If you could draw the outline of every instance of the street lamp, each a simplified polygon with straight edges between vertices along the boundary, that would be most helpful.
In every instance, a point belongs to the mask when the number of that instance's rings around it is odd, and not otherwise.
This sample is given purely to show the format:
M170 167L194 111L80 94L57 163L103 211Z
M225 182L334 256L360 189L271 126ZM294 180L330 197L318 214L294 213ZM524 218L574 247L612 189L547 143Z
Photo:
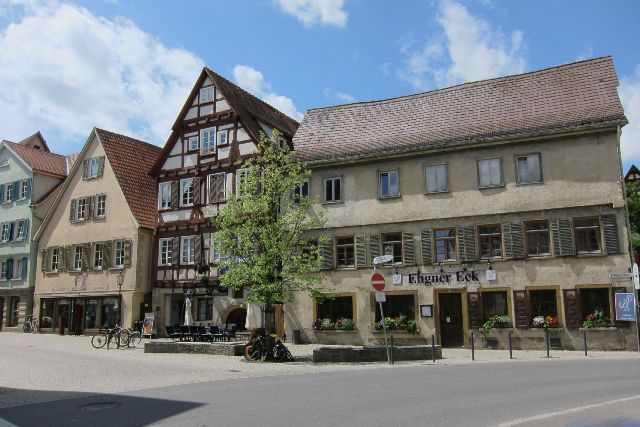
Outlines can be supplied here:
M121 324L121 308L122 304L121 293L121 289L124 282L124 271L122 270L117 274L118 296L118 324Z

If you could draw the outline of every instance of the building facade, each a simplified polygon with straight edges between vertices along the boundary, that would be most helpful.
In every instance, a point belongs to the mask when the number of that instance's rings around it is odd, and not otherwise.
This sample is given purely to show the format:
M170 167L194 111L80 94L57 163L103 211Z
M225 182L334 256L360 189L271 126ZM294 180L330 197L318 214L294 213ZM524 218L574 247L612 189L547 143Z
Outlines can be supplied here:
M183 324L186 301L190 299L193 318L196 322L235 323L241 330L245 325L246 309L242 307L244 292L234 292L219 286L219 274L215 265L223 255L216 247L215 230L211 223L211 215L224 208L227 198L234 195L244 161L256 155L261 131L270 136L274 129L279 130L283 137L290 141L298 125L295 121L212 71L204 68L172 128L172 133L151 173L157 180L157 218L158 224L153 252L153 304L158 331L164 331L164 325ZM211 265L211 270L199 275L194 268Z
M544 326L549 326L551 345L567 349L581 348L583 326L599 326L586 329L592 348L637 349L636 323L615 321L615 293L633 293L628 274L631 264L619 139L621 128L627 123L617 92L618 81L610 57L604 57L525 74L472 83L405 97L309 110L293 140L299 160L309 163L313 172L308 186L310 195L318 199L315 209L327 211L327 229L315 232L330 237L332 242L321 247L323 281L333 298L320 302L300 293L286 308L287 333L300 329L303 340L311 342L363 344L383 342L380 312L370 280L375 256L389 255L390 261L376 268L386 277L384 315L398 343L426 343L434 335L438 344L451 347L469 345L472 330L478 345L503 348L511 331L515 348L543 348L545 339ZM484 334L477 332L488 320L496 326ZM602 321L584 323L596 317Z
M160 152L160 148L132 138L95 128L91 133L34 238L38 246L38 257L35 284L35 312L40 321L41 331L48 332L81 334L94 331L102 327L113 327L120 317L122 325L129 327L151 309L150 291L151 253L155 223L155 181L147 174Z
M58 187L67 174L67 165L65 157L50 152L45 140L39 132L18 143L7 141L0 142L0 331L21 331L26 316L32 312L37 247L31 240L34 232L40 224L49 207Z

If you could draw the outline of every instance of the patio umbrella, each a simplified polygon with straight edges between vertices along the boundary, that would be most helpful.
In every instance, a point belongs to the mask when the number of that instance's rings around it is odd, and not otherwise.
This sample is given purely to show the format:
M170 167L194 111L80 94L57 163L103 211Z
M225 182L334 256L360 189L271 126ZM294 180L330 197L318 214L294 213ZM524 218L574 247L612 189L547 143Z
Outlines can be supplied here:
M189 298L186 298L185 303L184 324L185 325L191 325L193 321L191 310L191 302Z
M247 312L245 324L245 328L249 330L262 328L261 307L255 304L247 304Z

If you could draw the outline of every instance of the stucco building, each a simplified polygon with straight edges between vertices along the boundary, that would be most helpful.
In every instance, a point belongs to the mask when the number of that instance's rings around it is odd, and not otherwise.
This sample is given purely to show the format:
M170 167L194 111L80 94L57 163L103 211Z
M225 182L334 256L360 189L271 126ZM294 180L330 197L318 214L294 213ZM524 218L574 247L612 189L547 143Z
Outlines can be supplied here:
M433 334L442 346L468 345L471 333L496 315L502 323L487 336L475 332L479 345L506 346L506 331L512 331L515 348L542 348L544 336L540 318L550 323L552 345L564 348L582 348L582 323L597 311L603 313L608 327L588 330L594 346L610 349L636 349L636 323L615 321L614 297L616 292L633 292L628 276L631 264L619 144L621 129L627 122L617 92L618 81L610 56L523 74L465 84L404 97L308 110L293 140L299 160L309 163L313 172L308 186L310 195L319 198L315 209L327 211L327 228L315 234L330 236L331 243L320 248L324 260L321 275L334 298L320 303L301 293L285 308L287 333L300 329L304 341L324 343L381 343L383 334L374 327L381 319L370 282L373 258L385 254L393 260L377 269L386 277L385 315L403 323L416 322L417 335L395 330L396 342L427 342ZM355 330L331 329L346 319L354 322Z
M33 290L37 249L31 238L48 210L59 186L67 175L67 162L65 157L57 154L51 153L41 133L37 132L19 143L7 141L0 142L0 331L21 331L26 315L31 314L33 302Z
M155 205L155 181L147 174L160 151L159 147L125 136L99 129L93 129L34 238L38 246L37 271L35 281L35 310L43 332L71 333L79 334L106 326L112 327L120 315L124 326L129 326L151 309L150 287L151 255L156 212Z

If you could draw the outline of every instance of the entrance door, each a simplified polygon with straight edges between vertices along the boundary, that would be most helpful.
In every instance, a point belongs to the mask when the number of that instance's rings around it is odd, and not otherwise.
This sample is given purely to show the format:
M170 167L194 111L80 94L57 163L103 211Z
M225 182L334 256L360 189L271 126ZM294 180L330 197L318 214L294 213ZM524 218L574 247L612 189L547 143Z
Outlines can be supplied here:
M0 331L2 330L3 326L4 308L4 298L0 298Z
M460 347L464 345L463 336L462 301L460 293L440 293L438 297L439 299L439 317L441 341L442 347Z
M83 335L83 328L84 306L84 301L80 300L75 300L73 303L73 311L72 326L72 330L75 335Z

